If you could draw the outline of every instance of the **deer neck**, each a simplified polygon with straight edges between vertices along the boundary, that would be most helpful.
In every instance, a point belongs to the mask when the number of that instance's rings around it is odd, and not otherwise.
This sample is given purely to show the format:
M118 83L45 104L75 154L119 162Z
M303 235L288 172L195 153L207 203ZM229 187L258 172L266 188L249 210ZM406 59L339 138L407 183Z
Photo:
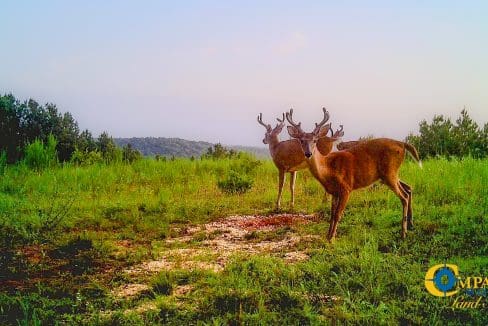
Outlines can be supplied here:
M278 146L280 142L278 136L273 136L270 141L269 144L269 150L272 157L274 157L275 152L276 153Z
M312 174L316 179L321 180L325 178L327 174L327 167L325 163L326 157L326 155L323 155L316 147L313 152L312 158L307 160L307 163Z

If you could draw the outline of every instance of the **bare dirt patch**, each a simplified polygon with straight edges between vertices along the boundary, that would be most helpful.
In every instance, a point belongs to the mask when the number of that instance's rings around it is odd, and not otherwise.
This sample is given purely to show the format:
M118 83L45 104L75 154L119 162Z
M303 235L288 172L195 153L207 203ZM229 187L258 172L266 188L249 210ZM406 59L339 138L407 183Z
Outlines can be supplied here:
M181 235L164 241L167 246L186 246L182 248L164 249L158 255L158 259L141 263L124 270L128 275L135 276L151 275L166 270L182 269L191 270L197 269L218 272L223 270L231 255L238 253L251 254L267 253L281 258L290 263L295 263L310 258L305 251L297 250L297 245L302 242L314 241L319 237L310 235L302 236L293 230L294 226L310 223L317 220L316 215L294 214L277 214L269 216L253 215L249 216L232 216L209 223L187 228L174 233ZM136 295L127 289L116 293L118 298L125 294ZM286 230L277 237L275 233L279 230ZM137 286L126 285L131 289L137 289ZM147 290L140 286L141 291ZM186 292L181 291L180 296Z
M132 297L137 295L143 292L149 291L150 287L145 284L141 284L135 283L133 284L129 284L123 285L117 289L112 292L112 293L115 297L122 298Z

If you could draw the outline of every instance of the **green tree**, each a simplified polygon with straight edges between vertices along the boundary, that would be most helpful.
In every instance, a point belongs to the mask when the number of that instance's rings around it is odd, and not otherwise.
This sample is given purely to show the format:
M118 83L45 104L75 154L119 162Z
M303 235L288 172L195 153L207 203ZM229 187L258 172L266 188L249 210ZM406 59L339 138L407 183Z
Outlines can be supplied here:
M456 121L456 125L452 128L452 132L453 138L455 145L455 149L452 154L460 157L464 156L471 155L475 157L482 157L483 155L482 150L483 152L483 137L482 132L479 128L476 122L470 118L466 109L461 110L461 115Z
M57 142L54 136L52 134L47 137L46 143L42 142L41 140L37 139L33 142L28 144L25 148L25 155L23 160L25 164L31 168L36 169L40 169L49 167L54 166L57 162L57 154L56 150Z
M131 163L137 160L141 159L142 156L140 152L132 147L133 146L129 143L122 148L122 155L124 162Z
M0 96L0 150L6 151L7 161L11 163L16 161L19 159L21 151L18 150L23 146L20 126L19 103L12 94L7 94L9 95Z
M237 156L238 153L235 150L231 149L230 150L225 147L219 143L216 144L212 146L214 147L208 147L206 153L202 155L202 158L209 158L216 159L231 158Z
M418 135L410 134L405 140L414 145L417 149L421 157L448 156L454 156L461 157L469 155L480 158L488 156L488 140L486 127L482 130L478 127L477 123L469 117L467 110L463 109L459 118L454 125L450 119L440 115L435 115L431 123L424 120L420 122Z
M65 112L59 120L59 130L57 136L58 140L58 144L57 148L58 152L58 156L61 161L68 161L76 148L79 137L79 128L77 123L69 112Z
M97 147L100 152L101 152L102 156L107 163L118 161L122 160L122 153L117 147L112 137L111 138L107 132L103 132L99 137L97 141Z
M80 133L79 138L78 136L77 146L76 146L78 150L84 152L88 152L95 151L97 148L97 144L90 131L88 130L84 130L84 131Z

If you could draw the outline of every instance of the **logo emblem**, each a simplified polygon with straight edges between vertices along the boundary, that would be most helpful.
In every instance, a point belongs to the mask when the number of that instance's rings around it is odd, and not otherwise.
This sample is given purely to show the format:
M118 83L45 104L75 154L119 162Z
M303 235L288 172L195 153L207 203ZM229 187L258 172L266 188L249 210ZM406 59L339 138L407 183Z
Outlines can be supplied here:
M431 267L427 272L425 276L425 286L429 293L435 296L442 297L448 297L454 295L459 291L456 288L459 272L457 265L449 264L439 264Z

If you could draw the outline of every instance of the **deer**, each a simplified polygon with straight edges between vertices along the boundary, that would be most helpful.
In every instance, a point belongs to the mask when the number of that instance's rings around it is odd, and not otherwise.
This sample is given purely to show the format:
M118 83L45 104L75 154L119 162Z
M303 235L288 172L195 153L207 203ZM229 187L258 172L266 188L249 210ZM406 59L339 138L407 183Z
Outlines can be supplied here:
M358 141L353 141L341 142L336 145L336 146L338 150L342 150L350 148L357 145L364 140L356 140Z
M331 216L327 239L330 243L336 236L338 223L340 222L351 192L354 190L366 187L380 180L390 188L400 200L402 205L402 223L401 236L403 240L406 236L408 229L413 229L412 197L412 187L398 178L398 172L407 152L416 160L421 168L421 162L416 148L408 143L386 138L379 138L360 142L350 148L324 155L317 148L317 143L321 137L317 123L314 130L308 133L303 131L301 127L301 122L297 124L293 120L293 109L286 113L286 118L290 124L287 128L289 135L300 142L301 147L310 171L323 187L326 192L332 195ZM324 119L319 123L324 124L329 118L329 112L323 107Z
M265 136L262 142L268 145L272 159L279 172L279 180L278 197L276 203L276 209L280 210L282 193L284 185L286 173L290 173L291 206L294 207L294 190L296 179L297 171L309 168L299 142L294 139L284 141L280 141L278 137L282 130L285 124L285 112L282 119L277 118L278 123L273 129L270 124L263 123L262 118L262 112L257 116L257 122L266 128ZM316 130L321 137L317 144L318 150L325 155L331 152L334 144L338 139L332 132L331 137L327 137L328 128L320 128ZM326 192L323 200L326 201Z

